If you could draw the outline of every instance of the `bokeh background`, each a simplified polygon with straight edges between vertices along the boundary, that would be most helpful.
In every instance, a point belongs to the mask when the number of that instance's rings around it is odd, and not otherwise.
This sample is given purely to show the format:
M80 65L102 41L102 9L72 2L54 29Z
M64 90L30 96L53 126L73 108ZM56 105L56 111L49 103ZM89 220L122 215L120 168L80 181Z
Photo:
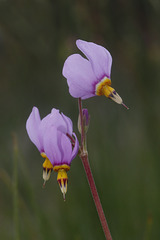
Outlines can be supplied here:
M25 124L33 106L37 106L43 118L54 106L73 119L74 129L77 134L77 119L78 115L77 100L72 98L69 94L66 81L61 74L64 61L69 55L79 51L75 44L76 39L81 39L101 44L111 52L113 58L112 73L112 84L130 109L129 111L103 97L96 97L84 101L83 106L88 108L91 116L90 127L88 133L88 146L90 162L97 187L113 238L119 240L141 240L160 239L160 104L160 31L159 27L160 19L160 2L156 0L136 0L132 1L118 0L74 0L26 0L20 1L0 0L0 107L1 111L0 120L0 147L1 151L0 164L0 239L8 240L13 239L17 240L21 239L56 240L89 240L104 239L104 237L93 202L81 161L78 157L73 161L69 176L69 185L65 203L64 202L54 172L43 190L42 186L42 160L37 149L30 141L26 133Z

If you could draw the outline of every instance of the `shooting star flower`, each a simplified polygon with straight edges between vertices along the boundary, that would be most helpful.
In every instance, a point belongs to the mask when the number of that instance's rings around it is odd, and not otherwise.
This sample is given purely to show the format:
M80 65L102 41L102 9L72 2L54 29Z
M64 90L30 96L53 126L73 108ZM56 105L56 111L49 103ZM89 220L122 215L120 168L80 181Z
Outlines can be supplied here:
M76 43L77 46L83 53L88 59L84 58L79 54L74 54L68 57L65 62L63 68L63 75L67 80L68 85L70 94L75 98L79 98L86 99L95 96L100 96L104 95L108 98L111 99L117 103L123 105L127 108L125 104L123 103L122 99L119 95L115 90L115 89L111 87L111 78L110 80L111 73L112 57L108 50L101 46L94 43L81 40L77 40Z
M52 170L58 172L57 180L58 182L64 197L67 191L67 186L68 178L66 173L70 168L71 162L75 157L78 153L79 145L76 135L73 132L73 125L71 119L66 116L62 113L59 113L59 110L55 109L52 109L51 113L41 120L38 108L33 107L32 111L26 123L26 128L30 139L35 145L38 149L41 155L45 160L43 164L43 175L44 183L49 179L51 174Z

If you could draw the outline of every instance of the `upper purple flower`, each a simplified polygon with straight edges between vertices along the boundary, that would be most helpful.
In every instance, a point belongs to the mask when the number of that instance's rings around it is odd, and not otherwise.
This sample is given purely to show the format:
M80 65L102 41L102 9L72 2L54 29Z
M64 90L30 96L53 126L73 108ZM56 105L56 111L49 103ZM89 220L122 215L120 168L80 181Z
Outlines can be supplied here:
M111 82L110 78L111 72L112 59L111 55L108 50L101 46L91 42L87 42L82 40L77 40L76 43L77 46L83 53L87 58L87 59L83 57L79 54L74 54L68 57L65 62L63 68L63 74L67 81L69 88L70 95L76 98L80 98L85 99L98 95L104 95L109 98L122 105L122 99L111 86Z

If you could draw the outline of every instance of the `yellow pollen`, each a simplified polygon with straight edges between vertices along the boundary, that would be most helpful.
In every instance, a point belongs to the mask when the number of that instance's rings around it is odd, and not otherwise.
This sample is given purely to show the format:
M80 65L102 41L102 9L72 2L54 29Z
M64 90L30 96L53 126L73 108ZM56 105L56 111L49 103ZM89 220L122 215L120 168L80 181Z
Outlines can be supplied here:
M43 164L43 168L48 169L53 169L53 165L51 163L48 158L46 158Z
M63 170L68 171L70 168L71 167L66 164L62 164L64 165L57 165L53 167L53 170L56 172L60 170L61 169L65 169Z
M43 186L45 186L45 182L48 180L49 180L51 173L53 169L53 166L49 160L44 152L42 153L41 154L41 155L44 159L45 157L45 160L43 164L43 176L44 182Z
M42 151L41 155L43 158L47 158L46 154L43 152Z
M122 101L122 99L115 90L115 89L111 87L111 80L109 78L105 77L96 85L96 95L100 96L104 95L108 98L113 100L114 101L119 104L120 104L124 103Z
M103 89L105 86L111 86L111 80L109 78L105 77L96 85L96 95L101 96L101 95L105 95Z

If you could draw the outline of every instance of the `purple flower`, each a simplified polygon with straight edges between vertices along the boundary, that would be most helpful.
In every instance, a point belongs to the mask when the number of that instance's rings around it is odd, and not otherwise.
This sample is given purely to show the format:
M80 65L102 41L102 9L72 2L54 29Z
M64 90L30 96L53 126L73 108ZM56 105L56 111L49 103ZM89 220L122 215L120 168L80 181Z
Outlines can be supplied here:
M107 97L120 104L123 104L121 97L118 94L111 86L111 78L110 80L111 73L112 57L108 50L101 46L91 42L87 42L82 40L77 40L76 43L77 47L86 55L87 59L78 54L74 54L68 57L65 62L63 68L63 74L67 81L69 88L70 95L76 98L80 98L85 99L95 96L105 95Z
M45 160L43 164L43 178L46 182L49 178L52 170L58 172L58 176L57 179L64 197L67 190L67 185L68 179L66 171L69 171L71 162L77 154L79 149L79 145L78 140L76 136L73 132L73 125L71 119L70 119L62 113L59 113L59 110L55 109L52 109L51 113L41 120L38 108L33 107L31 114L27 120L26 125L27 132L31 140L36 146Z

